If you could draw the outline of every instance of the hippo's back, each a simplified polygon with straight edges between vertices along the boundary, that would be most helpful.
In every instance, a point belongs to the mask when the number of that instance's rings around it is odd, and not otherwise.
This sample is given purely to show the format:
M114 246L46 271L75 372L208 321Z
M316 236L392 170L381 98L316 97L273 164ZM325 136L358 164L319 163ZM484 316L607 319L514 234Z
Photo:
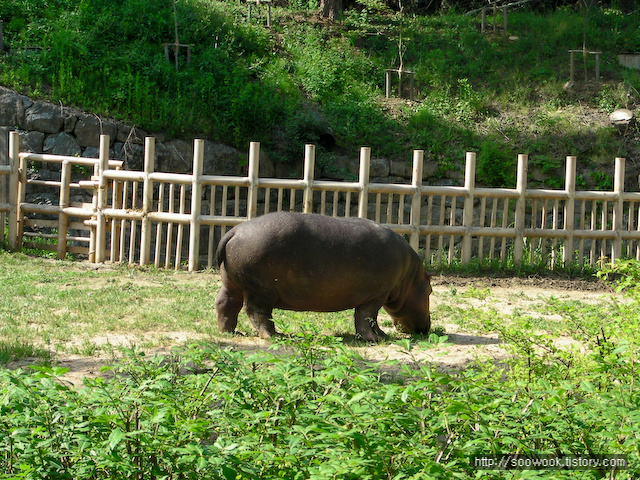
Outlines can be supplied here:
M419 259L404 239L391 230L364 219L354 218L335 218L319 215L282 212L265 215L235 227L221 240L217 260L222 264L230 281L246 290L254 290L278 296L278 307L305 310L343 310L363 303L373 296L383 296L399 286L410 269L418 267Z

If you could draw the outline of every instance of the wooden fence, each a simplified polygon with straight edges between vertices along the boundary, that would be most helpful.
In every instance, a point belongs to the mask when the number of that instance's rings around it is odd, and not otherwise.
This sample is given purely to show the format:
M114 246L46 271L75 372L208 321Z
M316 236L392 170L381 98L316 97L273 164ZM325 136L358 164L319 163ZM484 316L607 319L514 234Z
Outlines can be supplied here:
M388 226L406 236L411 245L432 264L492 260L505 262L545 264L550 267L570 264L583 265L629 257L640 258L640 193L624 192L625 160L616 158L613 191L576 191L576 157L567 157L564 190L527 189L527 155L518 155L516 188L475 188L475 153L467 153L464 186L429 186L422 183L423 151L414 151L412 184L373 183L369 182L370 148L361 148L359 178L353 182L314 180L315 147L307 144L304 154L304 174L302 179L259 178L258 173L259 143L250 144L247 176L202 175L204 141L195 139L192 174L154 173L155 139L146 138L144 171L122 171L122 164L108 159L109 136L101 136L99 159L91 159L20 152L20 134L11 131L9 146L10 166L0 166L0 177L9 176L9 182L0 181L0 213L8 234L5 243L14 251L25 245L54 250L61 259L68 252L86 254L91 262L124 262L178 269L186 264L189 270L213 266L216 244L229 227L268 212L282 210L319 213L324 215L365 217ZM43 163L59 164L60 176L53 180L29 179L27 167ZM27 201L29 190L46 187L58 191L59 202L50 206ZM94 172L87 180L72 181L74 165Z

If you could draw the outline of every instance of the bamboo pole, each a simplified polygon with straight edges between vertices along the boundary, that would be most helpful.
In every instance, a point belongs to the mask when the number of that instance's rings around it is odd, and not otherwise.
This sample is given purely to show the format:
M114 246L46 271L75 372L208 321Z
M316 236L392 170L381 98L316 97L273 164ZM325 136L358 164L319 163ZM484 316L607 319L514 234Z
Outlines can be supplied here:
M574 223L575 201L576 162L576 156L567 156L566 161L565 187L568 197L564 204L564 228L568 233L563 245L563 262L565 267L569 266L573 259L573 239Z
M202 174L204 157L204 140L196 139L194 143L193 174L193 181L191 195L191 216L189 234L189 251L188 270L191 272L198 270L199 264L200 230L200 219L202 203L202 186L200 179Z
M104 263L105 259L106 239L106 220L103 212L107 205L107 182L104 174L108 167L109 147L110 135L100 135L99 152L99 171L98 175L99 179L98 194L97 216L96 237L96 252L95 257L97 263Z
M65 208L69 207L71 164L67 161L63 161L61 167L61 177L59 199L60 212L58 214L57 257L57 259L64 259L66 254L67 234L69 220L67 215L64 210Z
M475 176L476 164L476 156L475 152L466 152L465 179L465 187L467 193L464 199L463 214L463 225L466 229L462 242L462 264L465 265L470 262L472 254L472 239L471 230L473 226Z
M514 225L516 233L514 244L513 260L516 265L521 265L523 256L524 244L524 237L526 202L527 171L528 169L528 156L522 154L518 156L516 190L518 193L518 197L516 201Z
M249 155L248 176L249 185L247 205L247 219L250 220L257 216L257 194L259 170L260 142L251 142L250 145ZM240 197L236 196L237 200ZM236 212L237 217L239 212Z
M420 241L419 229L421 220L422 188L423 163L424 159L424 150L414 150L413 155L412 188L413 186L414 191L412 195L410 222L413 228L410 238L410 246L417 252L419 248L419 239Z
M182 244L184 232L184 223L180 222L177 227L176 241L175 258L174 269L178 270L180 269L182 254ZM186 187L183 183L180 187L179 208L179 213L184 219L186 200Z
M305 146L304 169L304 187L303 210L304 213L313 213L313 186L315 162L315 145L307 144ZM268 198L265 203L268 205Z
M162 232L163 230L161 222L158 222L156 226L155 246L154 261L154 266L159 269L160 263L160 253L162 241ZM164 209L163 208L165 185L161 183L159 185L158 194L157 211L160 212Z
M135 263L135 259L137 230L137 223L138 219L143 220L145 215L141 211L138 218L133 217L130 221L129 253L129 257L128 261L129 265L133 265ZM132 184L132 194L131 203L130 207L135 210L139 212L138 207L138 200L139 182L135 180Z
M21 138L19 132L11 131L9 139L9 158L11 170L9 181L9 201L10 207L8 217L8 241L9 249L13 251L17 251L21 249L21 238L19 234L20 229L18 224L20 216L19 197L20 182L19 165L20 161L19 157L19 153L21 146Z
M140 266L149 264L151 241L151 222L147 215L150 212L153 199L153 186L150 175L154 171L155 153L155 137L145 137L144 169L143 192L142 211L144 216L141 222L140 245Z
M621 257L622 245L622 240L621 236L623 217L623 204L625 165L625 159L618 157L615 160L614 183L614 192L616 195L613 212L613 229L616 235L612 245L611 262L613 263Z
M360 188L358 203L358 216L361 218L367 218L368 202L370 169L371 151L371 147L362 147L360 151L359 187ZM350 209L349 200L346 206L347 211ZM349 216L347 212L345 212L346 216ZM347 198L350 199L349 193Z

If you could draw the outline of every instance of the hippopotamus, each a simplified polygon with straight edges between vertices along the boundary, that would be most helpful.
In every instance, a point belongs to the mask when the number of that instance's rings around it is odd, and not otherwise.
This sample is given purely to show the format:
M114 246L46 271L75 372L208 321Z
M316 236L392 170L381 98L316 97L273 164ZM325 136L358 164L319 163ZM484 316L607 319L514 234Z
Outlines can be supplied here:
M260 338L268 338L276 334L272 313L274 308L287 310L329 312L354 309L355 332L366 341L378 341L386 336L377 323L378 312L382 306L391 317L396 328L404 332L427 334L430 328L429 297L431 292L430 275L426 274L421 260L405 239L390 229L363 218L337 218L307 213L278 212L266 214L236 226L226 233L220 241L216 254L222 280L222 287L215 300L218 325L221 332L234 332L238 322L238 315L243 305Z

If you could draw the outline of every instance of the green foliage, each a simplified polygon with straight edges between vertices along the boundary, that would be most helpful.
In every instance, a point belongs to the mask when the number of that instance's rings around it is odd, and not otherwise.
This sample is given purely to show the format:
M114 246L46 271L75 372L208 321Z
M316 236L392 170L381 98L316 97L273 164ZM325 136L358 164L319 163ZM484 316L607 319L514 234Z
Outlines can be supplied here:
M68 369L51 366L35 366L14 370L0 368L0 479L50 479L207 478L242 479L465 479L469 478L632 479L640 475L639 409L640 299L636 287L640 278L638 263L623 261L612 267L631 295L624 299L612 297L594 305L560 298L532 299L538 312L553 318L544 320L515 311L507 315L490 307L495 294L491 288L441 291L433 313L439 323L456 324L466 332L499 333L501 346L513 354L498 364L493 358L479 358L459 371L438 369L423 353L446 351L452 341L440 328L427 338L400 338L389 344L399 353L394 360L371 362L339 337L323 335L327 327L305 313L276 319L286 332L266 349L247 351L223 347L229 342L208 340L177 349L168 355L148 357L140 348L122 350L123 359L102 370L106 378L85 378L81 386L72 386L63 378ZM30 325L22 339L51 333L45 329L86 328L77 312L90 324L105 316L110 329L143 329L142 318L153 326L170 317L177 329L201 320L212 303L213 280L198 288L175 279L174 273L122 268L97 272L62 263L0 252L0 315L3 340L26 319ZM518 453L524 454L629 455L629 470L536 470L519 472L475 469L470 463L471 454ZM28 341L0 347L0 362L34 351ZM456 299L443 308L446 296Z
M179 71L164 58L162 43L174 42L173 2L161 0L127 0L119 3L100 0L49 1L4 0L0 5L5 41L13 53L0 58L0 82L27 94L77 106L134 123L148 131L161 130L176 136L204 136L244 149L248 141L259 140L280 159L290 163L302 154L286 141L300 136L295 119L310 100L336 136L338 150L353 152L363 145L370 145L378 156L407 157L411 148L423 148L444 165L443 170L452 170L463 164L464 152L493 142L491 155L512 150L555 158L583 152L597 158L621 155L618 139L607 138L598 151L600 137L593 135L586 150L574 139L587 136L591 131L563 118L572 116L563 109L577 100L582 104L607 111L627 103L626 93L640 89L637 73L607 61L602 63L603 89L585 98L572 99L562 87L568 76L566 48L581 48L586 17L567 8L541 15L521 8L509 13L509 36L480 36L477 17L454 14L414 16L391 13L379 0L361 0L355 8L345 11L343 20L333 25L315 24L312 17L299 19L317 8L317 0L295 0L286 8L273 6L274 23L270 30L246 21L246 5L204 0L176 1L178 30L181 43L193 45L190 66L181 52ZM587 48L606 52L638 50L638 16L593 8L586 19ZM398 68L402 57L404 67L416 72L417 102L398 105L384 101L384 68ZM517 113L524 110L527 116L534 110L533 126L518 124ZM488 177L502 183L508 180L488 171Z
M482 142L477 155L477 167L476 175L477 181L496 187L506 187L513 188L515 185L517 154L507 147L504 147L499 143L491 138Z
M524 332L513 339L528 356L513 360L509 373L485 363L456 374L439 372L427 363L414 361L394 365L399 373L391 377L383 367L368 365L356 353L336 343L304 337L286 342L285 350L247 354L199 344L171 356L146 357L139 351L128 352L125 362L114 367L114 379L84 379L84 389L72 388L59 379L66 369L35 367L32 372L0 370L0 432L0 461L5 477L97 479L144 478L320 478L472 478L481 473L469 464L470 455L518 451L524 454L591 453L627 454L633 463L637 458L637 393L631 386L639 373L627 363L636 361L637 344L611 350L611 355L590 354L580 359L580 377L569 376L564 362L553 362L558 352L541 358L532 347L543 343ZM537 478L596 478L607 471L540 471ZM417 344L401 343L409 361L415 349L431 348L432 343ZM619 478L631 478L639 472L635 466L617 473ZM485 478L506 478L495 472L482 472ZM601 369L583 368L600 363Z
M635 292L640 284L640 262L633 259L617 260L614 264L606 264L598 273L598 277L608 281L615 285L615 289L619 292L625 290L632 292Z

